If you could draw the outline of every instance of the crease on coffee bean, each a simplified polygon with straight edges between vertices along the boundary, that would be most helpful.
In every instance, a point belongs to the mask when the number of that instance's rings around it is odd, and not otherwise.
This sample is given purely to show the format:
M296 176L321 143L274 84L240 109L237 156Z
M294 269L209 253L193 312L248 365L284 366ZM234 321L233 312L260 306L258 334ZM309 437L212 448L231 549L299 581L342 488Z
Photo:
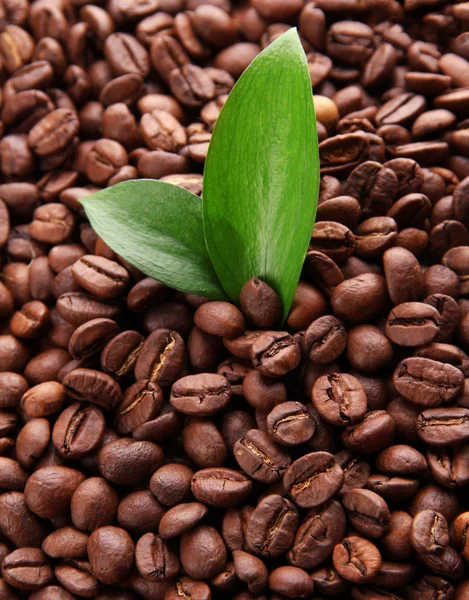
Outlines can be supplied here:
M162 578L166 580L166 559L165 552L164 543L159 537L155 536L153 543L151 545L152 564L156 566L147 574L148 578L152 579L153 577L158 580Z
M294 421L298 421L305 420L309 419L310 417L309 413L305 412L300 412L302 413L296 413L280 419L273 425L273 432L276 433L281 425Z
M295 483L291 486L290 493L294 498L302 493L312 485L313 481L333 470L337 466L335 460L331 459L325 467L319 471L308 477L303 481L299 483Z
M367 577L367 572L366 567L363 562L359 558L352 555L353 550L351 543L347 540L343 540L342 545L345 549L348 555L347 564L351 564L359 571L362 576Z
M130 352L123 363L119 369L115 371L114 376L119 377L124 376L132 367L135 363L140 353L145 342L143 339L139 344L134 350Z
M181 584L179 581L176 583L177 595L179 596L185 600L191 600L191 596L186 594L183 589Z
M332 336L337 332L341 332L343 329L341 325L337 324L336 325L330 326L328 330L321 338L317 340L312 343L310 348L310 352L313 352L321 346L327 343Z
M268 521L266 525L267 535L264 541L258 546L261 552L267 554L271 553L269 549L275 539L277 533L281 527L283 520L290 514L292 514L292 512L284 502L282 507L276 514L273 518Z
M72 445L77 436L78 435L82 425L86 418L86 414L90 411L90 407L86 406L80 406L77 410L72 417L68 426L67 431L64 438L64 449L67 454L72 452Z
M165 365L165 363L172 349L175 345L177 340L171 332L168 337L171 339L170 343L168 338L166 338L166 345L164 351L160 355L159 360L157 364L153 366L150 378L151 382L157 381Z
M97 266L87 259L81 258L79 262L80 262L89 268L97 273L106 277L118 283L126 282L126 278L114 274L106 271Z
M144 389L135 396L128 405L116 414L116 417L120 417L132 411L145 397L149 395L153 397L154 392L147 389Z
M225 384L216 390L209 390L201 392L199 391L189 391L191 390L183 391L172 390L171 395L174 398L199 398L199 404L202 404L204 400L208 397L229 394L231 388Z

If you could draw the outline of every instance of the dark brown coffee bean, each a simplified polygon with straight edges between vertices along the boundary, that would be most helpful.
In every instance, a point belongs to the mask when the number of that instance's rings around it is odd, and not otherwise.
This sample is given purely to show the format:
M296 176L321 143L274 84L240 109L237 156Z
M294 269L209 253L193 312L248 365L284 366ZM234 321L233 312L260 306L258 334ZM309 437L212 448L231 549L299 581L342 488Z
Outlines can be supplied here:
M180 536L194 527L208 514L208 508L204 505L198 502L192 502L179 504L169 509L162 517L158 529L158 533L163 540L169 539Z
M113 320L107 319L92 319L77 328L70 339L68 350L72 357L78 360L89 357L99 352L109 340L119 333L119 329L117 325Z
M81 531L91 532L103 526L112 524L116 516L119 499L117 493L104 479L97 477L90 477L80 484L73 494L71 502L71 516L74 526Z
M194 316L194 322L200 329L212 335L217 335L222 337L233 338L237 337L242 334L245 327L244 319L240 311L233 305L227 302L208 302L199 307Z
M106 526L93 531L88 540L87 548L92 571L96 578L106 584L119 584L128 576L133 565L134 557L134 545L131 538L127 532L123 529L111 526Z
M151 475L162 462L163 454L159 446L151 442L138 442L128 438L122 438L109 443L100 450L99 457L99 469L102 476L113 483L130 485L140 483L149 479Z
M76 368L66 375L63 379L63 387L68 395L77 400L86 402L92 402L105 409L109 410L115 407L120 402L122 395L120 387L109 375L92 369L82 368Z
M393 342L402 346L409 346L414 347L429 343L434 339L439 332L439 315L438 311L429 305L418 302L405 302L396 306L389 314L386 323L386 336Z
M140 380L128 388L125 392L121 403L116 407L115 412L114 421L116 430L119 434L124 435L130 434L134 429L140 425L157 417L161 410L163 403L163 394L160 387L156 384L148 380Z
M215 85L212 79L198 66L188 64L172 71L169 76L169 85L172 92L176 98L184 105L190 107L198 107L215 97Z
M57 451L65 458L78 459L91 452L98 447L104 433L105 425L104 415L98 407L78 403L74 403L62 412L55 424L52 433L52 441Z
M329 500L323 506L310 510L306 518L299 526L290 550L287 555L288 560L294 565L307 569L313 568L322 563L332 552L335 545L341 541L345 533L346 520L344 511L341 505L334 500Z
M28 384L26 380L23 376L16 373L6 371L1 373L0 374L0 408L14 408L18 406L23 395L28 389Z
M53 518L63 516L67 514L69 509L72 496L75 490L85 478L83 474L74 469L62 466L51 466L37 469L29 478L25 488L25 499L29 509L42 518Z
M386 214L397 196L399 183L398 178L394 171L390 168L385 167L378 162L374 161L366 161L355 168L348 177L344 188L344 192L358 200L362 209L362 215L365 217L373 217Z
M394 445L382 451L376 459L376 465L379 470L385 473L389 473L394 475L409 476L414 476L425 475L427 472L427 462L422 454L412 447L407 445Z
M212 506L226 508L239 504L245 500L252 490L252 482L244 475L240 472L225 468L210 468L198 471L194 474L191 484L191 490L194 495L199 501Z
M338 573L345 579L354 583L363 583L373 578L378 572L381 566L382 559L378 548L368 540L357 536L350 536L344 540L334 548L333 559L334 566Z
M128 531L139 535L148 532L156 532L161 519L165 512L165 508L156 500L149 490L141 490L129 494L123 498L119 504L117 512L117 518L119 525Z
M387 297L385 286L384 278L379 275L368 273L347 280L341 283L334 288L331 297L331 304L337 316L355 324L364 322L377 316L383 309L385 305Z
M449 544L449 540L448 525L445 518L439 513L433 510L424 510L417 513L413 520L409 535L409 539L412 546L418 553L435 553L440 554Z
M47 156L63 150L71 141L78 132L79 128L79 122L77 114L63 107L49 113L34 126L30 131L28 135L28 141L30 146L35 153L40 156Z
M6 582L16 588L23 590L36 590L48 584L53 579L53 572L46 555L39 548L19 548L4 558L2 565L2 574Z
M97 579L92 573L90 563L82 559L71 559L64 563L56 565L54 572L56 578L70 593L84 595L91 597L99 592L99 583Z
M227 556L225 546L221 537L215 528L205 525L199 525L198 527L184 534L181 539L180 548L180 558L182 566L187 574L195 579L204 579L213 577L221 571L226 561Z
M261 430L256 429L252 429L243 437L236 442L233 449L235 458L241 468L254 479L266 483L274 483L281 479L283 474L290 464L291 461L289 455L279 446L271 441L269 436Z
M248 549L254 553L269 558L274 558L279 556L288 550L293 541L298 522L298 513L292 502L276 494L272 494L265 497L258 505L250 517L247 527L246 536L246 541Z
M466 408L453 407L447 408L433 408L425 410L420 414L417 420L417 429L419 437L426 443L432 446L444 446L466 442L469 438L469 412Z
M119 32L111 34L107 37L103 48L106 59L115 75L122 75L135 73L145 78L148 74L150 69L149 58L148 54L144 47L131 35Z
M428 448L427 455L428 466L436 482L441 485L447 488L460 487L466 484L469 480L469 469L467 468L469 456L469 451L467 445L460 448Z
M109 340L102 352L100 361L102 369L114 378L118 380L123 379L133 372L135 364L143 346L144 341L144 337L136 331L128 330L122 332Z
M267 329L278 323L281 315L281 306L280 301L276 293L269 285L257 278L251 278L243 287L240 293L240 303L242 310L245 315L255 326L263 329Z
M404 302L410 302L419 300L422 290L422 276L419 263L414 255L410 251L396 247L386 250L383 256L383 264L386 281L386 285L390 298L394 305L400 304Z
M254 367L263 375L269 377L278 377L294 369L299 363L301 356L301 351L297 339L286 332L265 332L252 345L250 352Z
M135 364L135 376L137 380L144 379L149 379L163 387L167 387L173 384L178 376L182 366L185 346L181 336L175 331L171 331L168 329L158 329L151 333L142 346Z
M367 537L376 538L381 538L385 533L389 525L390 519L390 513L386 502L377 494L371 491L363 489L352 489L343 494L342 501L352 524L359 533Z
M351 375L343 373L335 373L319 377L313 386L312 395L312 401L321 416L327 421L338 426L354 424L360 421L365 415L367 408L367 400L365 390L359 381Z
M55 203L48 203L41 206L34 211L33 220L29 229L31 237L40 242L51 244L63 243L68 239L74 229L75 219L72 213L63 204Z
M45 451L50 440L51 430L49 422L44 418L31 419L28 423L27 422L19 432L16 441L15 449L17 458L21 465L28 470L33 468L36 463L41 457Z
M152 581L164 581L173 579L180 570L180 564L176 555L161 538L153 533L147 533L138 540L135 549L135 560L138 571L144 577Z
M102 257L86 255L81 258L73 265L72 270L73 275L80 285L90 292L101 298L113 298L120 294L127 286L129 278L128 272L120 264Z
M359 325L349 330L347 341L347 358L354 369L362 373L367 374L376 372L383 368L391 361L393 354L392 346L384 334L376 327L372 325Z
M409 600L430 600L435 594L440 595L441 600L450 600L450 598L454 597L458 600L462 600L463 596L465 592L463 591L461 596L454 596L454 587L448 582L440 577L429 575L424 575L407 588ZM465 587L464 583L461 587Z
M381 410L376 410L367 413L362 421L356 425L347 427L342 436L343 443L349 450L367 454L372 454L380 451L390 445L394 435L395 427L395 423L391 416L385 411Z
M192 417L186 421L182 433L183 446L186 454L199 468L218 467L225 465L227 457L227 449L220 432L212 421L201 418Z
M26 473L18 462L10 458L4 456L0 456L0 488L7 490L23 491L27 478Z
M285 402L276 406L267 416L267 425L269 433L274 441L283 445L291 446L303 443L310 439L313 435L316 429L316 422L304 405L298 402Z
M215 414L223 409L230 402L232 393L230 384L226 378L221 375L207 374L192 375L184 377L172 385L170 402L178 411L188 415L201 416L209 416Z
M314 364L325 364L336 360L345 349L347 341L347 332L337 318L327 315L312 322L306 331L303 338L303 348L308 354L309 360Z
M314 452L304 456L292 463L285 473L284 482L284 486L295 502L297 504L302 507L315 507L323 503L336 493L342 486L344 479L343 472L341 468L335 461L334 457L327 452Z
M310 247L313 250L324 253L338 264L345 262L354 251L355 247L355 239L353 233L345 226L333 221L321 221L316 224L312 235Z
M159 149L170 152L178 152L181 148L187 144L187 136L184 128L176 118L170 112L159 110L154 110L144 114L140 122L140 130L147 146L152 150L157 150Z
M178 503L187 497L191 489L191 484L194 473L188 466L176 463L172 464L170 463L161 467L153 473L150 482L150 489L159 502L167 506L172 506Z
M393 383L397 392L412 402L427 407L437 406L450 401L461 395L464 377L459 369L449 364L431 360L427 358L411 357L400 362L393 375Z
M100 301L88 294L80 292L74 292L65 293L60 296L57 301L57 311L62 318L69 323L78 326L92 319L99 318L106 318L115 319L119 314L121 309L119 304L110 302Z
M64 404L66 391L62 385L54 381L49 381L30 388L22 397L20 407L23 414L29 418L44 417L54 413L60 410Z

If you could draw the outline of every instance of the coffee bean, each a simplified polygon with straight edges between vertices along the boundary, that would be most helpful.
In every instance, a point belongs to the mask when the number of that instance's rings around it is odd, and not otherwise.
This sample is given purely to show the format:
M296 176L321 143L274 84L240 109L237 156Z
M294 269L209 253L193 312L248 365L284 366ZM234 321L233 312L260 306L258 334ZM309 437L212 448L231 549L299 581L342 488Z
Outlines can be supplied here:
M21 465L28 470L32 469L45 451L50 440L51 431L49 422L44 418L31 419L31 420L23 426L17 436L15 450L17 458Z
M459 448L428 448L427 455L428 466L435 480L441 485L448 488L456 487L460 487L466 484L469 479L469 472L467 468L467 447Z
M94 406L77 403L74 403L62 412L55 424L52 433L52 441L57 451L65 458L69 458L74 459L79 458L91 452L98 447L103 435L105 427L105 421L104 416L100 409Z
M22 412L29 418L40 417L44 417L54 413L60 410L64 404L66 391L62 385L53 381L49 381L30 388L22 397L20 407Z
M153 532L157 531L161 519L165 512L165 508L153 497L150 491L146 490L141 490L129 494L123 498L119 504L117 514L117 518L119 525L128 531L139 535L148 532Z
M135 376L137 380L142 379L148 379L164 387L171 386L178 376L182 366L184 355L184 343L180 335L175 331L171 331L168 329L158 329L151 333L142 345L135 363Z
M164 581L173 579L180 570L180 564L176 555L159 536L152 533L147 533L138 540L135 549L135 560L138 571L144 577L152 581Z
M433 408L425 410L420 414L417 420L417 431L420 438L426 443L433 446L443 446L465 442L468 438L469 434L469 412L466 408L453 407L447 408Z
M84 368L75 368L63 378L63 386L67 394L76 400L92 402L108 410L113 408L120 402L122 394L120 387L109 375L92 369Z
M129 574L133 565L134 555L134 546L130 536L126 531L120 528L112 526L106 526L93 531L88 540L87 549L91 567L93 573L99 581L108 584L117 584L123 581Z
M126 484L128 485L140 483L149 479L151 475L161 463L163 458L163 454L159 446L151 442L142 442L134 441L129 438L121 438L109 443L100 450L99 455L99 470L102 476L109 481L119 485Z
M420 553L441 553L449 544L448 526L445 518L437 512L432 510L423 510L416 515L413 520L409 536L410 542L415 550Z
M117 317L120 312L120 306L116 303L101 301L88 294L80 292L72 291L61 295L57 301L57 311L62 318L69 323L78 326L90 320L97 318L107 318L112 319Z
M348 516L352 524L359 533L368 537L375 538L379 538L384 535L389 525L390 519L390 513L386 502L377 494L371 491L363 489L351 489L343 495L342 500Z
M294 369L299 363L301 356L301 351L298 343L295 338L286 332L266 332L255 341L252 346L250 352L254 367L263 375L269 377L278 377Z
M375 217L379 215L384 215L390 208L398 193L399 180L395 172L390 168L382 165L378 162L369 160L355 167L348 177L344 188L344 192L358 200L362 209L362 213L364 217ZM357 244L357 238L354 243Z
M103 526L112 524L116 516L118 504L118 496L116 492L104 479L97 477L90 477L81 483L77 488L73 494L71 502L71 516L74 526L81 531L91 532Z
M170 464L164 465L154 472L150 481L150 490L161 503L167 506L172 506L183 500L189 493L191 489L191 484L194 473L189 467L181 464Z
M36 590L49 583L53 577L53 571L45 554L39 548L19 548L4 558L2 565L2 574L6 582L16 588L23 590Z
M60 517L68 513L72 496L75 490L84 480L85 476L77 470L68 467L60 466L50 466L37 469L29 478L25 488L25 499L29 509L37 515L43 518L51 518Z
M349 330L348 334L346 355L353 368L361 373L368 374L376 372L386 366L391 360L393 356L393 351L392 346L384 334L376 327L372 325L358 325Z
M171 403L176 409L184 414L198 416L209 416L215 414L221 410L230 402L232 393L230 384L226 378L220 375L212 374L203 374L187 376L179 380L172 386L170 399Z
M345 533L346 518L342 507L336 500L330 500L320 507L311 509L303 522L299 526L290 550L287 556L289 561L294 565L306 569L313 568L322 563L332 552L335 545L341 541Z
M149 421L158 416L161 410L163 403L163 394L160 387L156 384L148 380L140 380L128 388L125 392L121 403L116 407L114 420L116 429L120 434L125 435L129 434L138 426Z
M340 321L334 317L327 315L312 322L306 331L303 340L303 348L308 353L309 359L313 364L323 364L331 362L337 359L344 350L347 342L347 333Z
M99 589L99 583L97 579L92 573L90 563L82 559L71 559L65 563L56 565L54 572L56 578L69 592L76 594L86 595L90 597L97 594Z
M182 535L180 546L180 558L182 566L188 575L196 579L203 579L210 578L218 574L222 569L226 561L227 554L225 546L221 537L215 528L205 525L199 525L198 527Z
M80 285L90 292L101 298L113 298L119 294L127 285L129 277L128 272L122 267L115 262L101 257L85 255L81 258L73 265L72 270L73 275Z
M273 483L281 479L291 461L289 455L280 447L269 439L271 438L263 431L256 429L252 429L236 442L233 449L235 459L243 470L254 479L266 483Z
M51 112L38 122L30 131L28 137L28 141L30 146L35 153L40 156L47 156L64 149L78 132L79 126L77 114L63 107Z
M342 436L343 443L349 450L369 454L377 452L390 445L394 435L395 427L395 423L393 419L386 411L380 410L376 410L367 413L362 421L358 424L347 427Z
M123 33L112 33L106 40L103 48L106 59L112 69L116 75L120 75L136 73L145 78L148 74L150 69L148 53L138 41L133 36Z
M438 311L429 305L417 302L405 302L396 306L389 314L386 323L386 335L393 342L402 346L419 346L431 342L439 332L439 315Z
M274 558L279 556L288 550L292 543L298 523L298 513L292 502L276 494L272 494L265 497L258 505L250 517L248 522L246 534L246 541L248 549L254 553L269 558Z
M73 231L75 223L75 219L73 215L64 205L57 203L48 203L41 206L34 211L34 219L31 224L29 229L31 237L40 242L51 244L62 243L66 241Z
M144 339L142 335L136 331L128 330L123 332L110 339L102 351L100 360L102 369L114 378L119 380L126 377L133 371L136 361L143 346Z
M427 471L427 463L423 455L411 446L405 445L394 445L382 451L376 459L376 465L379 470L388 473L405 476L414 476L425 475Z
M217 335L222 337L233 338L237 337L243 333L244 327L244 319L240 311L234 306L226 302L208 302L198 308L194 316L194 321L197 326L204 331L212 335Z
M313 387L312 396L313 403L321 416L327 421L335 425L345 425L359 422L365 415L367 407L367 400L365 391L359 381L351 375L339 373L334 373L329 375L325 375L318 378Z
M253 593L259 593L263 591L267 584L268 576L268 571L263 562L259 558L240 550L236 550L233 554L235 571L238 578L242 581L246 582L250 591Z
M298 402L285 402L275 407L267 416L267 425L269 433L274 441L287 446L300 444L310 439L316 430L316 422L304 405Z
M333 564L339 574L345 579L354 583L363 583L373 578L378 572L381 566L381 556L377 547L369 541L363 538L356 536L351 536L345 539L334 548L333 557Z
M400 362L393 375L393 381L396 391L412 402L427 407L432 407L447 403L461 394L464 378L460 370L447 363L443 363L426 358L412 357Z
M275 325L279 321L281 313L281 306L280 301L276 293L269 285L257 278L251 278L243 287L240 293L240 304L243 312L246 316L256 327L263 328L269 328Z
M227 508L240 503L249 495L252 489L252 483L247 477L237 471L225 468L210 468L198 471L194 474L191 484L191 490L195 497L200 501L211 506Z
M181 504L171 508L163 515L159 524L158 531L162 539L168 539L180 536L191 529L207 515L208 511L207 507L200 503L196 502Z

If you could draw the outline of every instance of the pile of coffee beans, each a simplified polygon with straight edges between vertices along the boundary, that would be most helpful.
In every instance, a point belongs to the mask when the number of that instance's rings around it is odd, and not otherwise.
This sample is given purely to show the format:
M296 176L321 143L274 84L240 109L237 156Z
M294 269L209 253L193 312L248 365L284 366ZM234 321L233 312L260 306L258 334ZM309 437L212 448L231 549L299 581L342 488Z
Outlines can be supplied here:
M105 0L0 0L0 563L0 600L97 598L101 600L285 600L290 598L376 600L468 600L469 587L469 2L427 0ZM106 186L141 177L163 179L200 194L203 166L215 122L236 79L259 52L291 26L297 26L306 54L315 95L322 176L317 220L291 311L279 330L282 309L274 289L256 277L244 285L239 306L177 292L145 276L112 251L91 229L77 200Z

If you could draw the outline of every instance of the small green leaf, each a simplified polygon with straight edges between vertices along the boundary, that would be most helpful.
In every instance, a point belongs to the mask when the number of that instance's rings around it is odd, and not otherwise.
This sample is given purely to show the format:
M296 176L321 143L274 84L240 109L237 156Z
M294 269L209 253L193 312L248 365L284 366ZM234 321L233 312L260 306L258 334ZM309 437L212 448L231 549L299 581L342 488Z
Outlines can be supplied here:
M175 289L216 299L226 299L210 260L203 235L201 198L181 187L160 181L143 179L123 182L81 199L82 204L94 230L113 250L147 275Z
M206 161L203 188L203 212L205 237L209 253L218 276L226 292L233 301L238 302L241 288L250 277L260 277L277 290L283 304L284 318L288 314L313 228L319 187L319 162L317 137L310 79L305 55L295 29L290 29L257 56L235 85L217 121Z

